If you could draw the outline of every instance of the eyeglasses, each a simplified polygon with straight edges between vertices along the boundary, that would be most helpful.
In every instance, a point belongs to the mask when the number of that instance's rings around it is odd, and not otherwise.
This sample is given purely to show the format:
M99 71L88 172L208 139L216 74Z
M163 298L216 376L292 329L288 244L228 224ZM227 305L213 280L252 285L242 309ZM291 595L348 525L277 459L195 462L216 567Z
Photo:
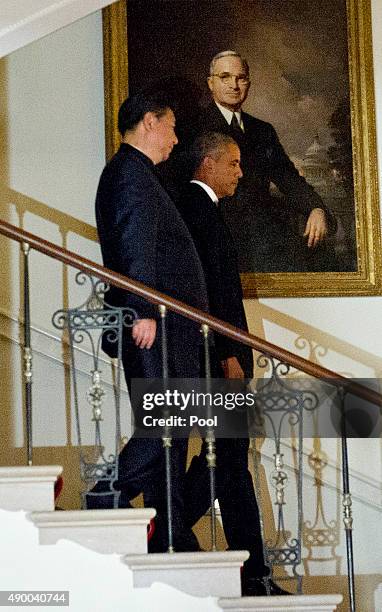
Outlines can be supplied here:
M222 72L224 73L217 74L213 74L210 76L215 76L221 80L223 84L228 84L231 80L232 79L240 85L247 85L250 81L249 76L243 74L239 75L235 75L227 72Z

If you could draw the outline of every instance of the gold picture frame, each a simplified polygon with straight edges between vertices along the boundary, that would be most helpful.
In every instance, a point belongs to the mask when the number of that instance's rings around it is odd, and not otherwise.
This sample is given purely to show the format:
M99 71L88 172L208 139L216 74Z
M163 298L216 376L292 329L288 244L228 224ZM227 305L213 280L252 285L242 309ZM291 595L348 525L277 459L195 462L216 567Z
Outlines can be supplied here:
M371 29L371 11L370 0L347 0L347 24L353 164L357 271L329 272L288 272L246 273L241 275L245 298L262 297L300 297L323 296L380 295L382 287L380 221L377 166L373 68ZM128 94L128 61L127 42L128 32L126 0L120 0L103 10L106 153L109 159L118 148L120 140L117 128L117 118L119 106Z

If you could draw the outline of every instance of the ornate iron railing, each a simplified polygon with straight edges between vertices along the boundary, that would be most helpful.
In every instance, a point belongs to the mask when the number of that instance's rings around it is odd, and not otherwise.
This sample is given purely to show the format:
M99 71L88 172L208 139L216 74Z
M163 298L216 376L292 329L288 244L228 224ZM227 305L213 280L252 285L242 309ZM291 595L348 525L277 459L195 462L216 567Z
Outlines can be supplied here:
M92 383L87 395L87 400L91 407L95 430L96 445L101 451L101 461L90 461L81 456L82 474L86 482L105 479L110 485L109 491L114 495L114 506L118 503L118 492L112 487L118 476L118 453L120 446L120 400L119 367L117 377L115 411L115 447L110 456L102 456L101 426L103 394L99 364L99 353L103 334L116 334L115 339L118 346L118 363L121 359L121 337L123 325L132 323L134 312L124 313L118 309L105 309L99 302L100 289L105 290L105 284L112 284L158 305L162 323L163 378L167 378L167 344L166 323L167 309L200 323L204 338L206 378L210 377L208 338L212 330L245 344L259 352L258 367L269 366L271 374L260 382L255 390L256 405L261 414L254 417L264 423L267 419L271 421L277 413L292 426L302 422L304 410L314 411L317 406L316 395L309 390L290 388L286 376L294 368L318 379L325 379L336 391L341 403L342 470L343 474L343 519L346 536L350 610L355 610L353 548L352 539L352 501L350 493L345 413L344 408L346 397L350 393L380 407L382 403L382 396L373 390L234 327L207 314L158 292L5 222L0 220L0 234L21 243L24 256L24 317L25 409L27 429L27 461L32 464L32 353L30 343L29 280L29 252L33 249L80 270L79 279L89 278L92 285L91 294L82 307L58 312L54 320L57 327L68 330L73 365L75 362L75 348L91 330L98 332L98 342L91 341L93 357ZM291 535L287 532L284 511L288 479L285 471L281 449L281 431L272 424L271 429L275 447L272 481L275 497L277 526L273 537L265 541L265 559L271 567L290 566L300 588L301 579L296 570L301 561L302 529L302 469L301 460L303 428L299 427L296 470L297 478L298 517L297 534ZM171 461L171 431L165 430L162 435L166 456L169 550L172 551L171 499L170 465ZM207 436L209 464L211 479L212 548L215 548L214 475L216 461L214 431L210 429ZM80 402L75 391L75 405L78 438L81 445ZM72 369L73 380L75 389L75 368ZM261 489L257 492L261 499Z
M67 330L70 349L72 383L78 445L80 450L80 458L81 478L86 488L81 494L83 507L87 508L87 488L95 482L101 482L106 484L105 490L97 495L107 498L111 495L114 508L118 508L120 492L113 487L118 478L118 456L121 449L121 384L122 332L124 327L131 327L136 317L135 310L128 308L124 309L109 307L104 303L103 296L108 287L101 281L97 281L82 272L77 272L76 281L79 285L90 284L90 292L85 302L76 308L56 311L53 316L53 324L58 330ZM106 393L102 378L101 353L104 336L110 344L115 345L117 363L115 368L114 393L114 450L106 454L102 433L102 425L105 417L103 407ZM88 340L92 364L91 369L91 385L87 391L85 398L79 396L77 378L76 355L75 348L83 344ZM82 440L81 413L85 414L83 399L91 410L90 418L94 425L94 444L98 457L87 457Z

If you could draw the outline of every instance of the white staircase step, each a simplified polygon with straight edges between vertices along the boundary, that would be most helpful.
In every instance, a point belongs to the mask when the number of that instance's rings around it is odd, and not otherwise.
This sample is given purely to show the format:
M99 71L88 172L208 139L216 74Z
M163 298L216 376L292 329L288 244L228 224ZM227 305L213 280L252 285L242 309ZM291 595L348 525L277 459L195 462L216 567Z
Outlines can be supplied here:
M224 551L220 552L159 553L143 555L128 555L123 557L123 562L127 564L133 573L133 581L134 587L149 587L155 582L162 582L194 596L233 597L241 597L240 568L249 555L248 551Z
M147 527L150 521L156 514L155 508L137 509L82 510L43 512L33 512L29 517L39 529L39 544L55 544L60 538L74 541L90 549L103 553L132 554L147 554Z
M343 599L343 596L339 594L325 594L321 595L302 595L282 596L260 597L245 597L234 599L219 599L218 604L222 611L237 612L334 612Z
M46 511L50 511L54 509L54 485L58 477L62 472L62 466L54 465L50 466L30 466L0 467L0 508L7 510Z

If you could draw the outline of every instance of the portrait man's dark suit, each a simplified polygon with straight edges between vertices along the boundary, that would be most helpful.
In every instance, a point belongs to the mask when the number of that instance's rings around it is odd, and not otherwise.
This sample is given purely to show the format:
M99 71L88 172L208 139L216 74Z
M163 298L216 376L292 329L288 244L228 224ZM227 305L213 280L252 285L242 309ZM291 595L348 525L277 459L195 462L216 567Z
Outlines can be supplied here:
M123 143L117 153L104 169L99 184L96 201L97 227L105 266L198 308L207 310L208 304L202 268L190 234L174 204L158 180L152 159L134 146ZM164 475L160 468L163 464L162 439L143 439L132 437L119 455L119 477L115 487L121 490L122 507L127 507L130 500L143 490L146 506L154 503L158 513L163 516L165 510L160 501L165 505L164 494L165 488ZM198 325L182 317L169 313L167 318L169 375L173 377L194 377L199 375L199 356L200 334ZM151 348L142 348L135 343L132 330L124 330L122 358L128 387L132 378L160 378L162 374L162 356L160 348L160 329L158 329ZM173 492L173 524L176 544L182 540L184 530L183 517L183 485L188 439L175 439L172 448ZM144 138L151 138L153 157L162 158L169 154L176 140L173 128L174 114L169 109L165 116L147 113L140 128ZM113 306L134 308L138 320L159 321L158 308L141 298L117 288L110 288L105 300ZM156 144L166 130L170 135L157 145L162 147L157 155Z
M211 314L245 330L248 330L242 299L242 291L237 265L237 255L230 232L223 219L220 210L201 186L195 183L190 183L181 196L177 205L190 231L202 263L205 274ZM264 564L259 512L254 492L252 478L248 470L249 439L222 438L217 437L216 442L217 468L216 473L217 495L222 516L225 534L230 549L245 549L250 551L250 558L244 566L248 575L264 576L266 572ZM208 472L205 468L205 453L193 458L186 477L186 514L189 524L193 525L206 511L210 505ZM224 377L220 363L230 357L237 357L247 378L251 379L253 375L253 360L252 349L222 336L215 336L215 362L212 369L215 376Z

